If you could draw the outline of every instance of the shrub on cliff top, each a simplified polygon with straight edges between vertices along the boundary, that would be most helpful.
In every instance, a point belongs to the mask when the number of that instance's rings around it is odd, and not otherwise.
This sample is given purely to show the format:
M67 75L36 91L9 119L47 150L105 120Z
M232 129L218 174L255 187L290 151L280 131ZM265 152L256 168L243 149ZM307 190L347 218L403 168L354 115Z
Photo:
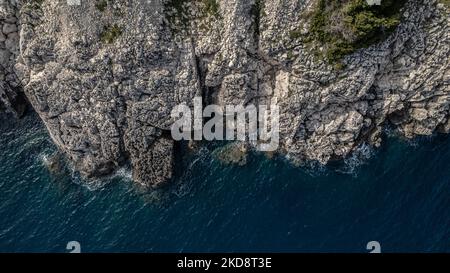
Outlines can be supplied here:
M173 29L182 28L187 28L190 20L197 17L213 17L219 20L220 16L219 8L220 9L219 3L215 0L169 0L165 2L165 9L166 15ZM189 9L189 4L200 7L199 14L194 15Z
M100 35L100 40L105 43L111 44L112 43L122 34L122 30L121 29L118 25L114 24L113 26L106 26L104 30Z
M334 64L343 57L361 48L367 47L384 39L400 24L401 10L407 0L382 0L380 5L368 5L366 0L319 0L317 5L311 16L311 20L310 39L319 42L323 48L323 53L327 60Z

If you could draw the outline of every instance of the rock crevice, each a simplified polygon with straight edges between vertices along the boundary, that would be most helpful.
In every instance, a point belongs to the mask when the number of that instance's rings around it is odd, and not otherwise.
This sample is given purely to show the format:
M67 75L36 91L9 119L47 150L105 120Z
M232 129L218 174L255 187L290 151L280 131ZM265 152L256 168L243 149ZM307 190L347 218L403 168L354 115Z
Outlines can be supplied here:
M401 23L391 35L383 41L345 56L340 70L318 57L302 37L308 36L310 24L307 16L318 0L224 0L190 1L155 0L147 1L115 0L100 9L93 1L81 1L81 6L69 6L65 0L45 1L2 1L0 45L0 108L10 110L18 87L22 88L31 104L43 120L53 140L81 173L89 177L108 174L127 162L132 164L134 181L152 187L161 185L172 177L175 142L166 135L173 121L169 114L180 102L192 107L193 97L202 96L205 103L222 105L277 104L280 109L280 147L278 151L295 163L313 160L324 164L333 159L345 157L362 143L380 145L382 128L388 122L393 124L407 137L450 131L449 107L450 103L450 24L448 7L438 1L409 0L403 9ZM292 35L298 30L303 35Z

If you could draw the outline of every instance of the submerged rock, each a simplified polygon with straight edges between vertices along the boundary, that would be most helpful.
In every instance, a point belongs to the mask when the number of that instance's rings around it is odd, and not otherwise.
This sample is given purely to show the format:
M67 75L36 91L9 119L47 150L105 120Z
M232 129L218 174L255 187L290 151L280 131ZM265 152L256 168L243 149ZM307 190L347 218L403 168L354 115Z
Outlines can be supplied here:
M248 151L248 144L244 142L233 142L217 149L213 152L214 157L218 159L220 161L225 164L235 164L241 166L243 166L247 164Z
M44 165L45 165L51 174L56 175L60 175L64 172L65 168L64 155L59 152L56 152L53 154L45 157L43 160Z

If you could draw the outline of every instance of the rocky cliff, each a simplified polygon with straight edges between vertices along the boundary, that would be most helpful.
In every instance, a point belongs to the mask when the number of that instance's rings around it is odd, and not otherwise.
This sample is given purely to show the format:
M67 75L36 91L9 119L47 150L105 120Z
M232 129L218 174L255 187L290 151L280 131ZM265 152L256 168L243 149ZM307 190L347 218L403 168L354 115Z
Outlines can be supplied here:
M202 96L205 104L277 104L280 109L280 147L277 151L296 163L313 160L324 164L331 160L344 157L363 142L380 146L382 127L393 123L404 136L430 135L437 130L448 133L450 129L450 58L450 25L448 1L410 0L402 7L400 24L383 40L344 56L338 68L320 56L321 45L312 43L306 39L311 30L309 14L316 8L318 0L129 0L81 1L81 5L68 5L66 0L2 1L0 7L0 60L0 107L14 112L14 100L23 90L31 105L43 120L53 140L81 173L89 177L108 174L123 164L132 163L134 181L149 186L158 186L171 178L176 144L170 137L171 111L174 106L183 102L191 106L194 96Z
M18 16L19 4L15 1L4 2L3 0L0 3L0 112L6 112L18 117L23 115L27 104L20 81L16 75L14 68L19 54L19 29Z

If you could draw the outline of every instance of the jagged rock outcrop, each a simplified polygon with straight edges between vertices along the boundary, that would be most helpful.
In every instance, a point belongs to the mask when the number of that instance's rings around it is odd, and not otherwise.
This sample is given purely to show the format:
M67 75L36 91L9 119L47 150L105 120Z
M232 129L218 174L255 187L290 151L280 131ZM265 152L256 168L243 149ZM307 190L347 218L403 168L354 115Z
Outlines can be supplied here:
M19 43L18 22L18 18L17 14L20 7L18 1L13 1L1 0L0 3L0 112L7 112L17 116L22 116L26 107L26 102L24 98L20 81L15 74L14 67L16 60L19 55Z
M205 0L193 1L169 0L135 1L129 0L101 1L81 1L81 6L68 6L66 0L45 1L22 1L15 28L2 18L2 27L16 43L8 51L15 64L15 72L31 104L43 120L53 140L81 173L89 177L107 174L130 161L135 181L150 186L162 185L172 175L175 142L170 138L171 112L174 106L183 102L191 106L194 96L202 96L207 104L277 104L280 108L280 147L278 151L296 163L314 159L322 163L345 156L363 142L379 145L381 129L388 122L395 124L406 137L431 134L437 130L450 132L449 108L450 102L450 24L448 7L433 0L409 0L403 12L402 23L392 35L384 41L345 57L343 69L338 70L316 56L302 39L289 34L296 30L307 36L309 29L307 14L315 5L316 0ZM8 60L8 72L13 67ZM11 82L1 79L2 84Z

